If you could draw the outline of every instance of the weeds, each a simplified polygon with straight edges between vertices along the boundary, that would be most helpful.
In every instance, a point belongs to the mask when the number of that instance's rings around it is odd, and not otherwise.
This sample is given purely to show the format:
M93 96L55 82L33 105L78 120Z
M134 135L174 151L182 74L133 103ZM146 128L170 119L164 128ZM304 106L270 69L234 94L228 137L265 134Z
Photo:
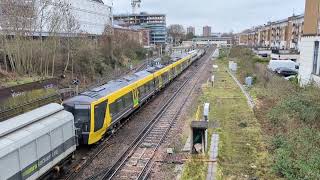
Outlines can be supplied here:
M288 179L320 179L320 130L320 97L319 89L314 87L308 87L304 89L299 87L297 78L293 78L288 81L278 76L272 74L267 71L265 62L256 58L249 49L238 47L232 49L230 57L235 58L239 65L239 71L237 75L241 79L249 74L257 78L256 83L250 92L255 98L259 105L255 111L256 116L263 125L264 136L268 143L267 145L274 159L272 166L273 171L280 177Z

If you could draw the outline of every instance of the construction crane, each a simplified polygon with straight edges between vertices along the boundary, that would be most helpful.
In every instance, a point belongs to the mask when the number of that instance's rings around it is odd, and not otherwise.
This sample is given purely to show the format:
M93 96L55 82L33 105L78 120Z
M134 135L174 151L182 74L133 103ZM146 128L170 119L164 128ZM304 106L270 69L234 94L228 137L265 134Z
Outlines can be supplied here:
M132 9L132 13L135 14L137 13L137 9L140 8L141 4L141 0L131 0Z

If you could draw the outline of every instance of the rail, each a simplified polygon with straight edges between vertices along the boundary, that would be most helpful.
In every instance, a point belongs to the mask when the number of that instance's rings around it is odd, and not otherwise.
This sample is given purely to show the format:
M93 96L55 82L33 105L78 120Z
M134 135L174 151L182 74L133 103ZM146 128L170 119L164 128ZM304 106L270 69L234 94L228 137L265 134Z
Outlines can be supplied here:
M188 88L189 92L181 99L176 99L182 91L188 84L193 78L188 78L178 89L174 94L162 108L159 112L155 117L139 135L135 140L129 147L112 166L112 167L107 169L105 173L97 175L89 179L95 179L102 176L102 179L125 178L146 179L151 170L154 165L150 165L154 157L156 152L163 142L175 121L178 116L183 108L183 106L190 96L196 86L196 82L191 88ZM170 108L173 104L178 104L180 108ZM134 162L134 170L126 170L126 168L130 168ZM198 72L196 69L190 77L194 77ZM202 66L197 68L198 69L204 67L205 63L203 63ZM124 175L125 173L129 173L129 177ZM197 82L200 76L195 78Z
M29 102L24 103L17 106L11 107L6 109L0 110L0 122L1 122L13 117L26 112L33 109L34 108L39 107L45 105L49 103L58 102L56 103L61 103L60 95L56 94L52 94L54 95L51 95L36 99Z

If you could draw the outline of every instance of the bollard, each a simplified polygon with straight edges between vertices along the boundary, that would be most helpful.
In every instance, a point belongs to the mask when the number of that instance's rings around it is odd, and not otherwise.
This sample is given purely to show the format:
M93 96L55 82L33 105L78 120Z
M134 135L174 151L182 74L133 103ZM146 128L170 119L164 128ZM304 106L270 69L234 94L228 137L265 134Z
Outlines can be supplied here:
M213 88L214 86L215 76L214 75L211 77L211 82Z
M203 117L204 115L204 120L207 121L209 120L210 107L210 103L205 103L204 106Z

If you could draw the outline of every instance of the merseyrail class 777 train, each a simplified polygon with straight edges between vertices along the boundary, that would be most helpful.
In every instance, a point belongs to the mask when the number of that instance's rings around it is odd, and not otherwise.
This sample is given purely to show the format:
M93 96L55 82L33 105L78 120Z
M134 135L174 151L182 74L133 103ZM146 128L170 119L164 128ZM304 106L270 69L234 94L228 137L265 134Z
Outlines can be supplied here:
M180 74L195 61L202 57L205 53L204 50L194 50L179 58L176 62L164 67L155 67L145 70L115 81L112 81L100 87L98 87L74 97L64 102L65 109L73 114L75 119L76 135L80 144L86 144L90 145L96 143L102 139L108 130L112 130L117 123L122 119L127 117L144 103L152 96L159 91Z

